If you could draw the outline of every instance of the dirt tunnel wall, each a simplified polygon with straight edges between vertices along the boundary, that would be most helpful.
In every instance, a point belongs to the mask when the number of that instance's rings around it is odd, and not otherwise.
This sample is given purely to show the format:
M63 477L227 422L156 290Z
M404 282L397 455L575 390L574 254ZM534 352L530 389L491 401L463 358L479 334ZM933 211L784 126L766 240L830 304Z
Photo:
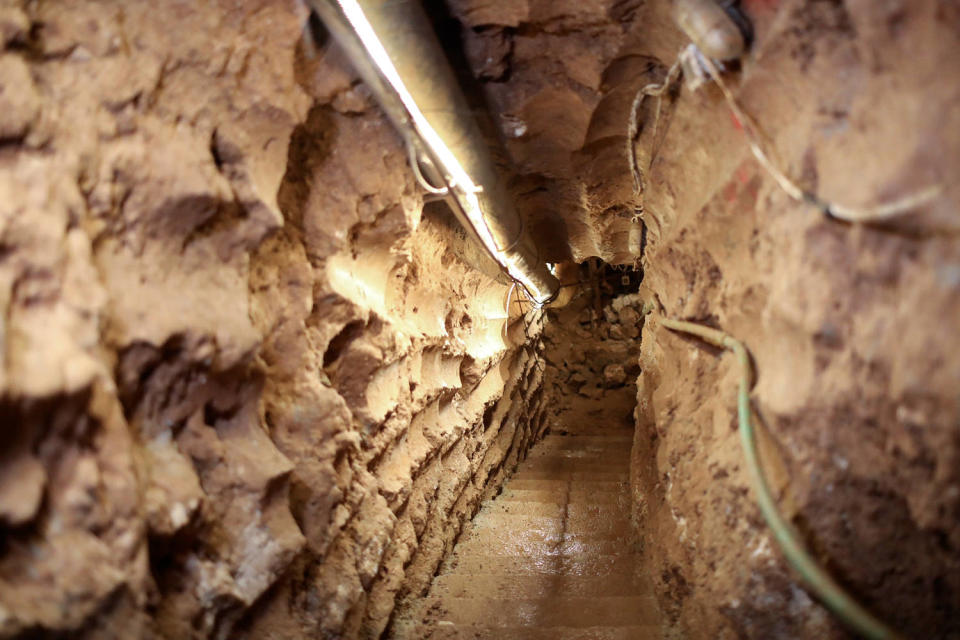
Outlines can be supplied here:
M643 328L633 469L636 513L667 625L665 632L676 637L843 637L846 633L795 580L758 513L737 438L734 364L709 347L661 328L657 316L687 319L718 327L747 342L758 372L752 400L763 429L762 453L783 512L801 531L815 554L853 595L909 637L955 637L959 618L960 408L956 391L960 382L958 188L952 178L960 152L959 79L954 62L960 52L960 14L953 2L744 0L738 4L753 26L750 53L723 76L775 165L811 194L861 212L934 188L937 196L887 219L850 224L790 198L750 152L744 128L717 87L709 83L695 92L684 85L666 93L657 123L652 100L640 108L641 131L634 146L646 176L646 191L638 198L626 165L627 127L637 90L662 79L688 41L673 24L669 1L481 3L459 0L448 4L465 27L463 41L472 69L500 123L517 170L518 202L554 260L599 256L611 263L632 263L642 254L645 279L641 294L653 312Z
M507 286L467 266L451 248L463 243L446 226L426 218L399 139L345 65L300 37L308 14L298 2L13 4L0 8L2 144L0 151L2 355L3 455L0 484L0 637L66 635L95 638L377 637L387 623L396 600L425 586L462 525L541 429L536 342L526 340L516 309L506 313Z
M463 262L449 227L426 215L398 139L336 49L318 48L302 37L308 14L298 1L221 0L216 2L7 2L0 5L0 337L0 438L0 637L376 637L396 605L423 589L465 520L546 425L540 388L540 346L504 308L508 287ZM750 55L726 77L792 176L833 200L858 206L880 203L932 184L943 188L935 200L883 225L846 225L789 199L757 164L715 86L668 96L659 127L644 129L636 148L648 171L648 191L639 202L626 166L626 124L636 90L660 78L685 43L663 1L450 0L443 7L509 151L515 200L549 259L631 264L643 256L645 301L657 310L643 326L633 473L636 512L670 637L843 637L840 628L795 582L756 511L735 433L732 365L713 350L659 328L657 314L703 321L745 339L757 366L756 407L771 437L765 450L782 508L829 567L856 596L910 635L955 637L960 593L959 354L960 282L955 164L960 152L955 60L960 51L960 13L950 1L743 0L755 36Z

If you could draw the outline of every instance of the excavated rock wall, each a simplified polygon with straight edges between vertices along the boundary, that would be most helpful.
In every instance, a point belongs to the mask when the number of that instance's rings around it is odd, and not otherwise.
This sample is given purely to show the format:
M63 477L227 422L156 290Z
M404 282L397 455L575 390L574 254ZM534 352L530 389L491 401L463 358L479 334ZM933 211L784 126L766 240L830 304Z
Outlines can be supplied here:
M755 506L735 429L735 373L731 359L695 340L669 333L655 322L659 314L702 322L742 337L754 356L758 377L752 396L765 432L761 452L782 508L829 570L861 601L910 637L956 637L960 594L960 357L960 248L956 175L960 153L960 80L955 62L960 54L960 16L955 3L938 0L743 0L740 4L755 27L751 54L725 76L786 172L830 201L858 208L888 202L933 185L941 187L936 199L894 219L871 225L844 224L786 196L750 154L742 129L715 86L666 94L657 128L650 100L641 111L643 131L635 147L648 178L644 197L646 300L656 309L643 330L637 435L633 465L636 506L669 632L682 637L832 637L844 634L789 571ZM666 0L639 2L604 0L499 2L450 0L452 11L463 22L466 51L518 165L520 202L541 225L553 258L599 256L610 262L634 262L643 242L624 151L631 102L638 87L661 79L687 41L673 24Z
M637 219L630 175L623 170L627 115L635 91L648 82L653 59L631 53L631 44L643 27L639 18L643 0L512 0L504 3L485 0L448 0L451 13L463 24L463 46L468 62L495 117L516 172L514 183L518 207L525 215L548 261L574 260L580 262L593 255L611 263L632 263L641 251L642 227Z
M642 304L638 295L621 295L612 301L604 299L601 313L597 313L592 296L580 296L564 308L548 312L549 321L544 329L544 372L543 391L547 401L545 420L551 434L601 434L632 426L636 392L634 383L639 372L638 360L640 351L639 334L643 326L639 308Z
M948 638L960 634L960 395L960 294L960 192L950 179L960 157L960 77L951 61L960 55L957 7L941 2L845 2L745 3L755 25L756 43L737 83L739 99L770 139L785 169L829 200L856 207L886 202L935 184L943 189L934 201L898 218L876 225L845 224L789 199L746 151L742 135L714 88L678 97L651 170L646 204L651 240L646 254L647 288L664 316L693 319L720 328L746 341L758 373L752 399L764 434L763 459L784 513L797 525L813 552L862 603L909 637ZM732 359L650 323L645 326L636 463L651 532L653 567L676 626L692 636L823 637L842 635L831 618L795 583L754 504L734 422L736 377Z
M308 15L295 0L58 3L7 0L0 5L0 416L0 635L90 637L373 637L386 628L395 605L420 592L479 500L490 494L545 423L536 335L503 309L508 288L460 260L463 238L437 217L425 214L397 138L342 59L301 34ZM645 262L647 317L642 335L633 480L638 518L669 634L690 637L831 637L841 630L796 582L766 531L748 486L734 423L734 372L727 356L659 327L657 314L700 320L745 339L758 367L754 403L765 431L763 457L783 508L831 570L858 598L911 636L955 637L960 596L959 353L960 259L957 187L960 12L947 0L742 0L756 31L750 56L726 77L790 173L831 200L857 206L886 201L934 183L943 187L935 201L883 225L844 225L786 197L752 158L716 87L667 96L657 128L645 127L636 147L649 176L643 201L634 194L625 156L627 122L635 91L662 76L684 43L663 0L449 0L468 62L518 168L512 186L529 225L552 262L596 256L613 263ZM592 357L585 352L564 365L557 392L613 393L572 369ZM632 371L633 346L604 351ZM603 368L614 386L621 371Z
M397 599L423 589L466 518L524 452L541 426L535 332L505 312L506 286L464 264L455 250L464 240L444 222L425 216L398 139L342 59L302 35L307 13L297 1L149 2L120 0L85 3L2 2L0 13L0 439L0 637L151 638L261 638L376 637L387 624Z

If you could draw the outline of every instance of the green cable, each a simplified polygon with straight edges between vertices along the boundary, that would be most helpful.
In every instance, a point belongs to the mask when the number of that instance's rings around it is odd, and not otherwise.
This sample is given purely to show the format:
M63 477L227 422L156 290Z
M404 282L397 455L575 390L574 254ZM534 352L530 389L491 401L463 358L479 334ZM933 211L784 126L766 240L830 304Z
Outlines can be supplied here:
M903 638L855 601L816 561L802 546L799 533L779 512L760 465L758 452L750 417L750 400L749 395L751 371L750 356L742 343L721 331L689 322L663 318L660 323L669 329L694 335L716 346L730 350L735 354L741 370L738 395L739 429L746 462L761 511L790 565L797 571L825 605L839 618L862 636L877 640L893 640Z

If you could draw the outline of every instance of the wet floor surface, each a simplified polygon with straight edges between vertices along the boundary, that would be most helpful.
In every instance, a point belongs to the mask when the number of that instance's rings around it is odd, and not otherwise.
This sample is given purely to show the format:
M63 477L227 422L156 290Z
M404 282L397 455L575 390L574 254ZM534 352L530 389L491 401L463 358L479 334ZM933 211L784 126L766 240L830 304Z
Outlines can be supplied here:
M577 435L549 435L536 445L496 498L486 503L461 537L452 555L444 564L427 597L419 603L410 619L396 629L398 638L458 639L463 638L590 640L653 639L659 637L658 613L648 579L637 573L639 543L630 521L629 466L632 432L627 428Z

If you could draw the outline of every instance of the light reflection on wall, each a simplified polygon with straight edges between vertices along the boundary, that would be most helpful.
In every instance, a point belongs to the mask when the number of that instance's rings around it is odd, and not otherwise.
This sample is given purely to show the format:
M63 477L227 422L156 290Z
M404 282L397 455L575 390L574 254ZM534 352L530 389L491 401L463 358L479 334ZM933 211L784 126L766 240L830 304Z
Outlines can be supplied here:
M454 267L441 265L440 260L432 257L428 249L414 250L417 256L403 256L382 248L372 248L337 254L327 260L327 273L330 285L335 292L359 306L376 314L403 333L413 336L446 338L472 358L482 360L503 352L516 340L512 331L524 306L517 302L517 292L510 295L512 303L508 312L506 305L510 286L497 281L477 282L473 291L454 291L448 284L456 278L443 276L442 270ZM466 303L463 315L470 325L454 330L454 336L448 332L446 320L455 299ZM428 270L432 272L429 277L422 273L412 285L404 286L405 267L415 258L422 272Z

